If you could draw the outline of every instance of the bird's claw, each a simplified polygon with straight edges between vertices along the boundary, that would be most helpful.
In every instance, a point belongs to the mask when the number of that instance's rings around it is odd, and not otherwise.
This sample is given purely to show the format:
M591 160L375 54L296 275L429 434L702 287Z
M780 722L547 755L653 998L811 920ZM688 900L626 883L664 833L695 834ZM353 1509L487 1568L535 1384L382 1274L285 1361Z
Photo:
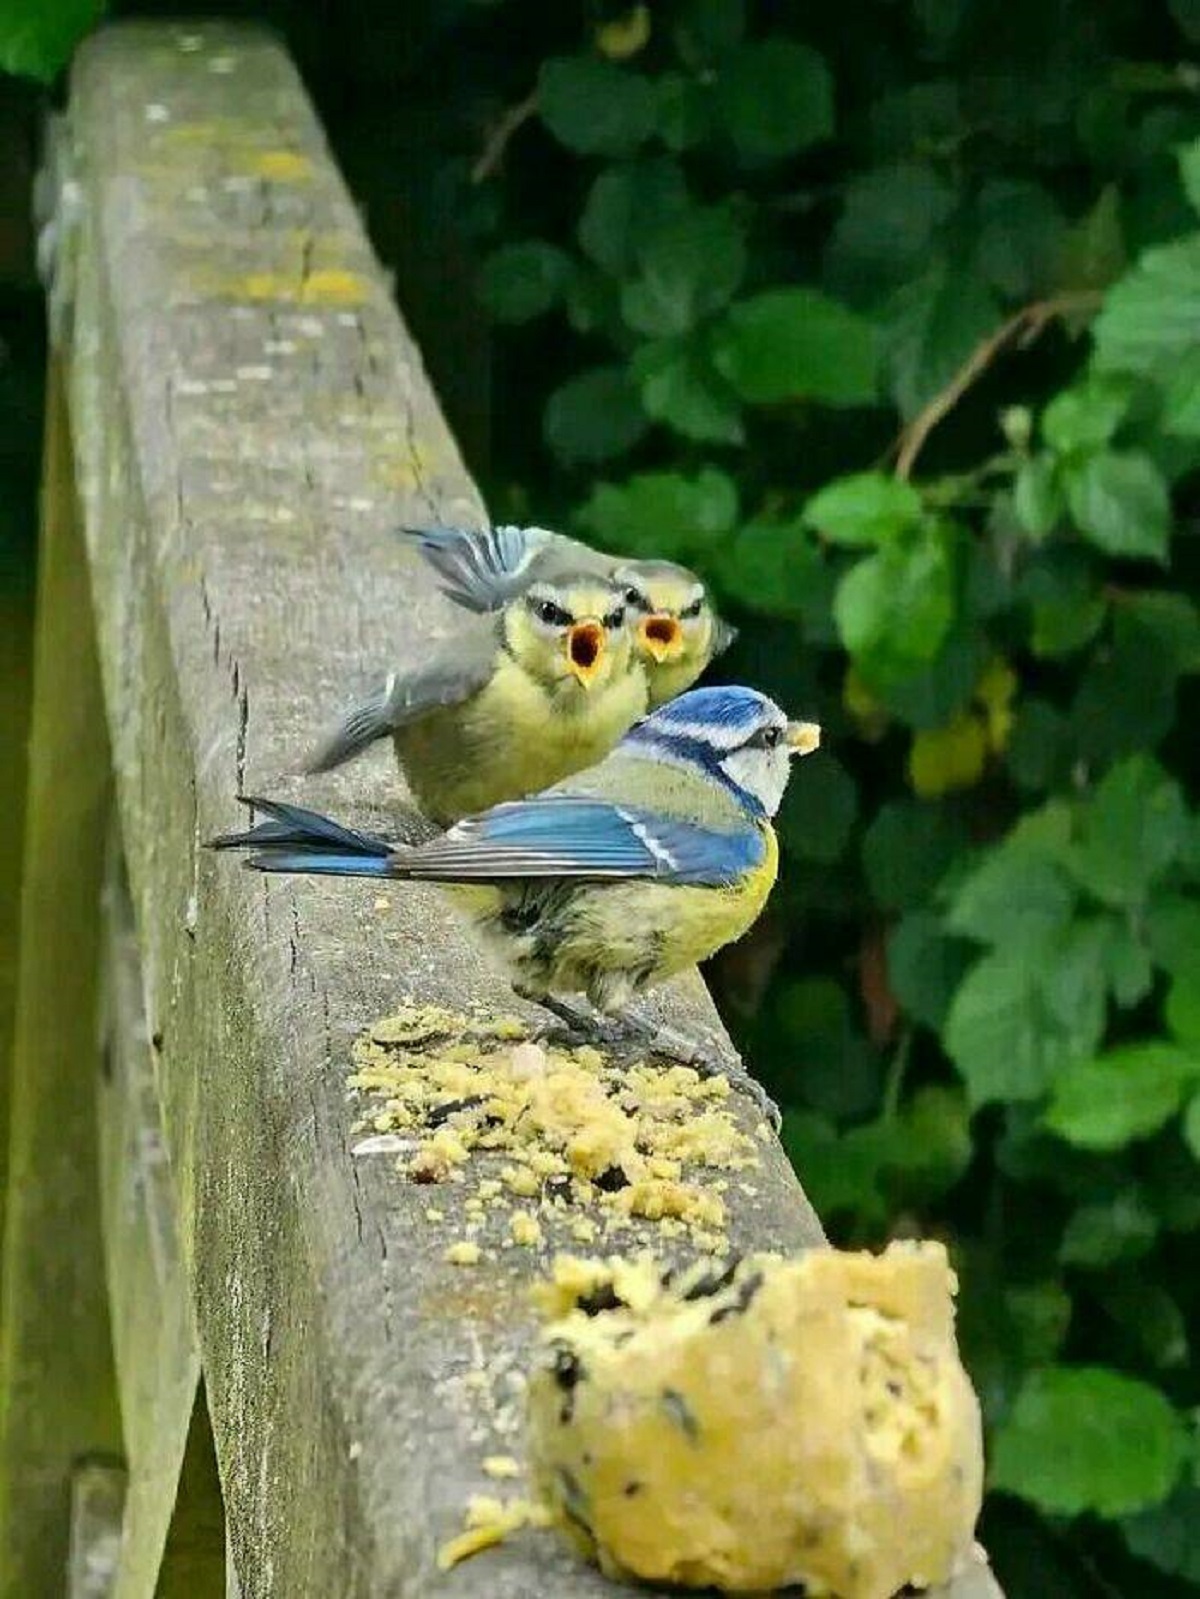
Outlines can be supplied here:
M552 1014L566 1031L578 1040L627 1057L632 1052L657 1055L691 1067L704 1077L724 1076L733 1088L749 1097L777 1134L783 1119L778 1105L736 1057L731 1058L667 1025L627 1012L614 1019L590 1013L557 995L536 996L536 1003ZM545 1030L546 1035L560 1029L552 1027Z

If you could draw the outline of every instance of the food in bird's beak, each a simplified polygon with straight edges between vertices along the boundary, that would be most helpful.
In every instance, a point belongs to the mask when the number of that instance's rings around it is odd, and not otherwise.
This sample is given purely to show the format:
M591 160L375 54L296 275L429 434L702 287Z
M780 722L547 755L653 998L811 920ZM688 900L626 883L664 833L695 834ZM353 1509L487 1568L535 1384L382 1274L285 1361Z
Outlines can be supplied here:
M677 617L665 612L655 612L643 618L639 625L639 635L642 646L657 662L662 663L675 659L683 652L683 630Z
M788 723L786 738L787 745L793 754L804 755L812 753L820 746L821 730L817 723L794 721Z
M566 636L566 651L569 668L581 685L588 687L599 668L605 648L604 627L596 620L584 620L571 625Z

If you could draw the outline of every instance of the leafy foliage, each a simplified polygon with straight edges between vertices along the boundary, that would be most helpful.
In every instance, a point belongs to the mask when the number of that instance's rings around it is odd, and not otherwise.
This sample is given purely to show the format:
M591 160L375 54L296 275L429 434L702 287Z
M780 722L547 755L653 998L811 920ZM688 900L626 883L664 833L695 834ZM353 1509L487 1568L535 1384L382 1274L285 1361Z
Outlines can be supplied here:
M992 1426L992 1509L1059 1570L1063 1533L1046 1543L1017 1502L1056 1518L1100 1517L1112 1561L1199 1580L1182 1417L1200 1398L1187 1358L1197 1281L1185 1264L1200 1217L1200 820L1194 807L1200 456L1200 110L1187 57L1199 29L1190 0L1131 8L996 6L988 0L854 4L834 17L723 0L674 0L618 66L596 34L532 67L542 127L507 152L501 219L482 277L500 319L544 318L504 348L521 364L558 339L542 455L523 468L537 510L614 549L679 558L704 573L742 633L722 672L758 683L827 726L827 749L800 770L781 818L784 877L765 929L715 970L729 1016L787 1109L784 1138L813 1198L842 1241L879 1241L900 1222L952 1233L963 1279L962 1338ZM553 203L531 202L525 174L540 164L562 175Z

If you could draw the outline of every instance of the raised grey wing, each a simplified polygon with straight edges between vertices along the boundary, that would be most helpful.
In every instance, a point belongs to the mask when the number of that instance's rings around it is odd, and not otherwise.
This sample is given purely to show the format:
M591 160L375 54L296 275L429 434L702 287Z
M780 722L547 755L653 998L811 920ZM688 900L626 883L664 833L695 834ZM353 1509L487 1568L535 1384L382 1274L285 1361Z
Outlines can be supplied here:
M423 670L407 674L393 672L375 693L352 709L312 756L304 769L309 773L327 772L357 757L373 743L394 733L400 727L434 709L460 704L484 686L490 678L496 653L496 641L491 628L478 637L460 638L447 647Z
M397 529L400 536L416 543L427 561L441 577L441 591L455 603L475 613L484 614L499 610L528 584L533 558L556 536L545 529L503 526L483 530L453 528Z

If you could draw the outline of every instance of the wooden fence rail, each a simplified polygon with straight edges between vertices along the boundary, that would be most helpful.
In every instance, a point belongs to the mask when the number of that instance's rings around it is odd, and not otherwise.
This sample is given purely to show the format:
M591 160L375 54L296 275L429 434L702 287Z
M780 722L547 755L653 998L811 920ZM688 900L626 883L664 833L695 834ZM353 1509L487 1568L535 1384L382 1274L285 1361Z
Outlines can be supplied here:
M78 57L47 198L56 344L48 421L31 777L0 1355L0 1534L4 1594L313 1596L467 1594L509 1599L615 1591L548 1534L529 1534L443 1574L435 1559L472 1492L496 1492L480 1461L513 1441L495 1431L487 1384L529 1361L527 1285L552 1248L507 1248L485 1231L484 1260L470 1271L446 1261L456 1198L403 1180L393 1160L350 1153L359 1109L346 1092L352 1041L404 1001L493 1017L522 1008L451 920L436 889L406 888L385 904L366 886L263 879L203 852L202 839L237 821L236 792L283 792L361 815L393 782L383 754L307 786L292 775L315 734L382 668L418 660L453 615L387 530L398 522L478 520L484 515L290 62L269 37L223 25L126 25L95 36ZM756 1140L757 1168L725 1194L734 1246L794 1249L822 1235L775 1141ZM677 1025L717 1029L709 998L694 974L662 1001ZM956 1599L996 1592L982 1563L953 1586ZM649 1221L623 1235L625 1249L660 1242Z

